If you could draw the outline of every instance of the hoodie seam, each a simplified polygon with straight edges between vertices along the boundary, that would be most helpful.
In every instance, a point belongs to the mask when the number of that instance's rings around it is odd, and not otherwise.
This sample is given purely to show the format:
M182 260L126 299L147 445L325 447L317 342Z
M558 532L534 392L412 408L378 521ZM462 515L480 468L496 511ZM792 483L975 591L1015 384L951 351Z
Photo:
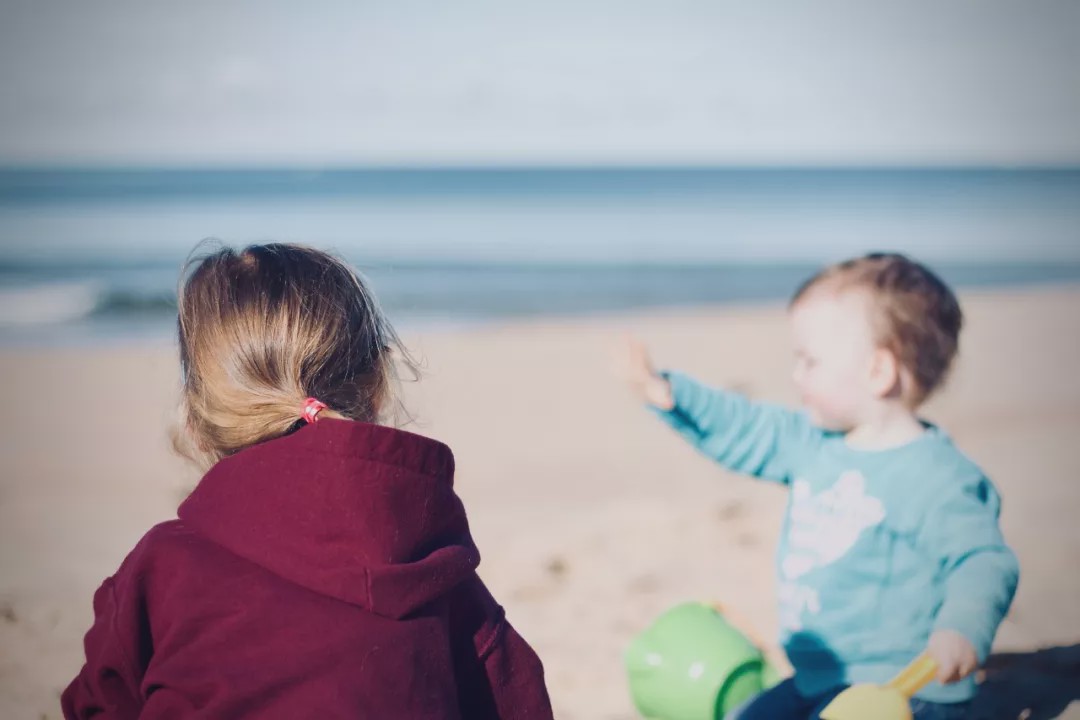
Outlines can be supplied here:
M478 654L481 661L485 661L495 649L501 641L507 625L505 614L505 610L500 606L498 609L498 615L495 624L488 637L481 646Z

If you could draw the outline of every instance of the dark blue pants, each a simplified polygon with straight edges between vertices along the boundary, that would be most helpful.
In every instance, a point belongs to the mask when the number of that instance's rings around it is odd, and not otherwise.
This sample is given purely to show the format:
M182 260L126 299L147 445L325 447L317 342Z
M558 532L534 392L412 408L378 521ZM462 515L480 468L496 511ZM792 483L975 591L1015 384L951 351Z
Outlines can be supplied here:
M728 714L725 720L819 720L819 714L845 687L840 687L820 695L805 697L796 690L793 680L789 679L764 692L739 708ZM915 720L962 720L966 717L971 703L946 704L932 703L915 699L910 702Z

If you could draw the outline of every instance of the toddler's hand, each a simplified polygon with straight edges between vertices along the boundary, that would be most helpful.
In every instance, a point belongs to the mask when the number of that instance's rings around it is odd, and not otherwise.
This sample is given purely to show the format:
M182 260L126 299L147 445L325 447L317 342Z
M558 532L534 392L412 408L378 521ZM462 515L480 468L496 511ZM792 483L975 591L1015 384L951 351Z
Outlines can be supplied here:
M931 635L927 649L938 665L937 680L943 684L954 683L966 677L976 670L978 663L977 653L973 645L959 632L952 630L938 630Z
M614 360L616 374L629 386L631 390L643 400L663 410L670 410L674 403L669 382L656 373L644 344L632 337L627 337L620 346L616 348Z

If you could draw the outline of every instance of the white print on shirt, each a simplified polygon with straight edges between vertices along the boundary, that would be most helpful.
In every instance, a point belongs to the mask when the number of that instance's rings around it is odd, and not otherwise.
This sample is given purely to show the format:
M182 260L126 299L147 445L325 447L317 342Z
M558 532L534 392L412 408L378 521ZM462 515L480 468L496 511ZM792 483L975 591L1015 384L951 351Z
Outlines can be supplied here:
M820 601L818 592L815 588L790 582L781 582L778 587L778 617L780 628L789 632L796 632L802 629L802 618L804 611L816 615L820 610Z
M841 474L836 483L828 489L816 495L812 494L809 483L803 479L796 479L793 485L788 521L786 552L780 563L781 585L779 600L782 623L789 630L800 630L803 611L815 614L820 611L816 589L793 582L812 570L831 565L850 551L863 531L882 522L886 514L881 500L865 493L865 477L855 469Z

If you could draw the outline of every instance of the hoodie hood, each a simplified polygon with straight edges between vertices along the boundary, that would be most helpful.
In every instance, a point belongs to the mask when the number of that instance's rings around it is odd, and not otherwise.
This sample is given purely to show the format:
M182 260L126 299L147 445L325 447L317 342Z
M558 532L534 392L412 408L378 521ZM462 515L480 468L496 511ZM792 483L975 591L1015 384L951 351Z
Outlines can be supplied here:
M326 418L289 435L251 447L216 463L178 510L179 519L194 532L293 583L388 617L399 619L449 592L472 575L480 560L460 500L453 491L454 457L447 445L418 435L378 425Z

